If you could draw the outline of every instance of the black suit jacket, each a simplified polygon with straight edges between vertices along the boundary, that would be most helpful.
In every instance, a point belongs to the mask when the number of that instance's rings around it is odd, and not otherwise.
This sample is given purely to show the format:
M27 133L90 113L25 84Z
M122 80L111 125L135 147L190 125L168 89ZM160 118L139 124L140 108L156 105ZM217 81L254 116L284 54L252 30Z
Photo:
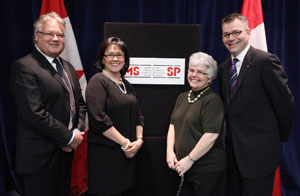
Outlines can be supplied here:
M259 178L270 174L275 171L279 163L280 155L280 141L287 141L291 129L295 108L294 98L287 84L287 77L283 69L277 56L254 48L250 47L244 59L238 78L236 86L231 97L229 95L229 70L231 66L231 58L228 59L220 66L219 79L221 91L221 96L224 102L226 113L226 121L227 129L230 134L237 163L242 175L248 178Z
M70 111L69 94L61 78L56 71L43 55L35 49L32 53L14 62L12 66L10 86L18 111L18 131L16 145L16 170L20 173L33 173L46 171L58 167L60 160L65 158L72 159L72 153L66 153L61 150L62 146L67 145L72 136L72 131L68 129L70 117ZM64 68L68 75L73 89L76 105L76 113L73 119L73 128L77 128L84 132L86 107L81 92L79 81L75 70L71 64L63 60L62 61Z

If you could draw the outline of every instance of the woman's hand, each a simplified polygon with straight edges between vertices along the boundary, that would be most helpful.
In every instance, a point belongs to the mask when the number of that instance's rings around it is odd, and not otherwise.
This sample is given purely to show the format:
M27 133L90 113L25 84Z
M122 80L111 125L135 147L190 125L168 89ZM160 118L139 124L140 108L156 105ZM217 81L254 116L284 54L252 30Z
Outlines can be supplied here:
M185 157L175 164L175 169L179 175L180 176L182 177L184 174L186 172L191 168L194 162L187 156Z
M132 142L128 145L128 148L123 150L125 154L126 157L129 158L133 158L137 153L143 144L143 140L141 139L137 139L136 141Z
M169 153L167 150L166 160L169 168L175 170L175 165L178 161L175 153L173 152L175 151L170 151Z

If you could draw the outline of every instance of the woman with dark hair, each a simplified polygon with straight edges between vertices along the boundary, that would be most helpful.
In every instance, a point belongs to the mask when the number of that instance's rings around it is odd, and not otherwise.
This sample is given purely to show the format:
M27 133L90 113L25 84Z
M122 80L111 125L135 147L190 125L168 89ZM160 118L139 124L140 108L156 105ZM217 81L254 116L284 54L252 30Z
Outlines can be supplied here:
M128 81L123 78L129 66L129 56L126 44L119 38L115 37L111 37L101 42L97 56L97 61L96 66L99 73L95 74L89 81L86 91L86 97L89 121L88 144L88 181L89 193L101 196L117 196L122 195L133 187L135 183L136 169L136 155L143 143L143 126L144 120L135 95L135 91Z

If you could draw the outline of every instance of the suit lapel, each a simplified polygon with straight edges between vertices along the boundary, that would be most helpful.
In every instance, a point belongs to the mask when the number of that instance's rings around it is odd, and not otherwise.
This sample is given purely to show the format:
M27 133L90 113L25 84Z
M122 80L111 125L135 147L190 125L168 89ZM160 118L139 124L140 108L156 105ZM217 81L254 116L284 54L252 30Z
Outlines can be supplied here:
M45 57L36 49L34 49L32 53L32 56L36 59L40 66L44 68L46 70L58 81L61 86L63 86L63 88L67 90L63 81L59 74L57 72Z

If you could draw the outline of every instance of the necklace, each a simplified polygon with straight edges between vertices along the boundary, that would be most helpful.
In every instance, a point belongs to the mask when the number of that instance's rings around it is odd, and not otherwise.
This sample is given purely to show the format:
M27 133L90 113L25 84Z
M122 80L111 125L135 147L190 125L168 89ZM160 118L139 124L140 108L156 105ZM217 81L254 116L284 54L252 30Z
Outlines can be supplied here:
M209 85L206 89L201 92L192 100L191 99L192 90L189 91L188 96L188 102L192 104L198 100L201 96L203 94L210 88Z
M102 73L109 79L113 82L118 86L122 93L127 94L127 92L125 84L123 82L121 76L119 82L117 82L112 78L109 76L107 72L103 69ZM122 85L124 88L124 89L120 86Z

